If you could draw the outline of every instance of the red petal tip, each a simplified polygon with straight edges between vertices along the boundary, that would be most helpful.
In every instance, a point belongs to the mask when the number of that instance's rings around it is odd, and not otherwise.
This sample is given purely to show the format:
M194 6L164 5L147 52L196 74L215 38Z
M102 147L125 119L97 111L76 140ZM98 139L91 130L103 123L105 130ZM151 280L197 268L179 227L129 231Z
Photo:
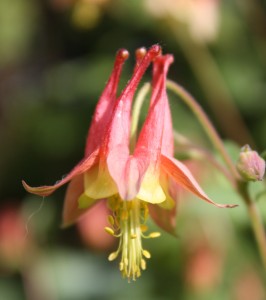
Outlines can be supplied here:
M53 187L48 186L34 187L29 186L26 182L22 180L22 184L25 190L30 193L41 196L48 196L54 191Z
M22 184L24 188L24 189L28 191L30 188L30 186L23 180L22 179Z
M166 54L165 56L167 61L168 59L169 63L173 63L174 61L174 56L171 54Z
M157 56L155 59L156 62L161 64L165 64L166 61L169 65L170 64L174 62L174 56L170 54L165 54L167 55Z
M152 46L151 46L148 53L154 58L159 55L160 55L162 51L161 47L157 44L156 44Z
M117 54L117 58L119 58L123 60L123 61L127 59L129 56L129 52L125 49L121 49L119 50L118 50Z
M147 51L145 47L140 47L142 48L138 48L135 53L136 59L137 60L141 59L146 55Z

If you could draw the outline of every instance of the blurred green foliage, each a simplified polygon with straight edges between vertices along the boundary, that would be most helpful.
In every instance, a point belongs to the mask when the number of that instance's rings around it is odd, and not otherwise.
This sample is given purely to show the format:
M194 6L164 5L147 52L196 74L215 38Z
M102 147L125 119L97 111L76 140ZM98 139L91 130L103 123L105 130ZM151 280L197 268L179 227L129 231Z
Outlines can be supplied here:
M232 141L227 146L235 162L241 143L252 143L259 152L266 148L266 106L265 102L266 86L266 44L265 40L266 20L265 3L259 0L231 1L221 1L217 9L219 24L214 40L199 42L189 35L189 24L174 18L175 5L170 13L158 16L148 9L147 1L105 0L52 0L46 1L0 0L0 128L1 152L0 159L0 212L4 213L7 207L12 207L22 215L30 233L26 238L31 247L22 250L26 264L22 261L15 267L5 264L1 267L0 288L1 299L16 300L26 299L31 300L135 299L156 300L164 299L201 300L244 299L263 300L266 296L263 283L264 277L245 207L223 175L213 169L212 165L198 160L191 165L196 177L210 196L218 202L235 203L241 205L232 211L213 208L182 191L180 196L177 225L179 237L175 239L165 233L160 239L144 242L153 255L147 269L136 283L128 283L120 278L117 262L107 262L107 253L98 253L83 245L76 227L60 230L60 226L64 192L64 188L45 200L41 210L29 218L41 203L41 197L29 196L22 188L21 178L33 185L51 184L69 171L82 157L87 132L95 105L108 78L117 49L124 47L131 51L131 57L126 64L122 77L120 90L129 79L134 65L133 54L136 48L159 43L165 53L173 53L176 59L168 77L186 87L206 110L224 139ZM172 113L175 129L197 144L210 149L210 144L190 111L170 93ZM240 113L245 128L235 140L224 130L223 123L227 124L231 105ZM208 99L208 90L201 81L204 76L210 88L224 83L233 101L227 109L218 89L212 107ZM252 184L252 195L263 194L259 199L259 208L266 219L265 182ZM219 71L220 77L213 76L206 62L201 61L199 49L208 53ZM203 9L203 19L211 21L211 16ZM243 131L249 132L252 140L245 140ZM185 51L184 44L189 46L191 57ZM219 111L221 122L217 121L215 109ZM152 6L165 2L156 0ZM231 122L232 130L238 125Z

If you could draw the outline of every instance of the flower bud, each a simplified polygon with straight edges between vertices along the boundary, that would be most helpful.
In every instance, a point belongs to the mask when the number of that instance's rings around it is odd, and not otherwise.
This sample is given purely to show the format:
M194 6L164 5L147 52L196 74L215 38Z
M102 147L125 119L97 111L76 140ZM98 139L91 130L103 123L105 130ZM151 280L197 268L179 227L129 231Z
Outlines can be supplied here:
M265 172L265 163L264 159L261 158L257 152L251 149L249 145L246 145L241 148L241 150L238 161L236 166L238 171L244 180L249 181L257 181L262 180Z

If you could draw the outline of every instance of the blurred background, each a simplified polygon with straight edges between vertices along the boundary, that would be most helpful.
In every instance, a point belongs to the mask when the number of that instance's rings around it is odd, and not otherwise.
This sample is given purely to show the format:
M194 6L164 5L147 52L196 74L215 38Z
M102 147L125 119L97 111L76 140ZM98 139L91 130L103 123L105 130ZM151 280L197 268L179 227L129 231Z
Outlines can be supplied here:
M182 191L178 199L177 239L164 232L159 239L144 241L144 246L153 254L147 268L137 282L129 283L122 279L118 267L118 261L108 262L107 255L116 247L115 242L102 230L106 223L105 206L95 207L78 225L62 230L60 226L65 187L45 199L26 193L21 184L22 179L34 186L53 183L64 175L82 158L86 135L95 105L111 71L116 51L122 47L130 50L131 56L125 65L120 85L121 89L130 77L134 64L134 49L160 43L164 53L173 53L176 62L171 66L169 78L181 84L193 94L208 114L224 141L235 162L241 146L248 143L260 153L266 148L266 2L262 0L26 0L0 0L0 222L0 298L7 300L45 300L132 299L154 300L169 299L207 299L266 300L263 272L245 206L223 174L219 173L212 164L200 159L186 161L196 177L210 196L217 202L240 204L234 210L219 210ZM169 93L175 130L194 144L212 151L216 155L200 126L186 106ZM264 220L266 215L265 181L251 185L252 196L256 198ZM188 158L186 146L176 144L176 155L181 159ZM151 78L149 69L143 83Z

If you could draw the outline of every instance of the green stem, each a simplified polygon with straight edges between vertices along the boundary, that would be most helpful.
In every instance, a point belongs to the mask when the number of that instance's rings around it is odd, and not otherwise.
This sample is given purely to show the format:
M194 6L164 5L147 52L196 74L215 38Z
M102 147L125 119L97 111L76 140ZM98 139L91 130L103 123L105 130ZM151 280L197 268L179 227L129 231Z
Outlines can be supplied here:
M223 143L220 138L206 114L191 94L186 91L183 87L172 81L168 80L167 83L167 87L172 91L179 96L182 101L186 103L195 115L199 121L206 132L206 133L210 139L217 150L218 150L227 166L236 179L240 179L234 164L231 159L224 147Z
M246 182L239 182L238 189L238 190L244 201L247 207L251 222L253 230L258 247L263 264L265 269L266 269L266 236L264 228L262 219L259 211L257 207L255 202L252 200L248 191L248 186Z
M192 39L188 38L186 32L180 28L170 19L168 23L183 53L186 58L204 93L208 102L209 106L212 111L219 126L225 135L241 144L249 143L252 147L254 144L252 137L247 129L242 117L234 103L231 93L226 84L217 63L210 52L207 46L203 44L194 43ZM224 116L226 116L227 122L224 122ZM221 115L221 106L223 111ZM234 123L234 127L230 125Z
M213 155L208 151L192 143L178 132L174 131L174 141L178 144L180 149L184 148L183 150L187 152L188 152L189 158L194 159L206 160L212 164L219 172L223 173L225 177L226 178L233 182L235 181L233 175L229 172L227 168L217 161Z
M260 254L262 261L266 270L266 236L261 216L255 202L251 198L247 187L247 183L243 182L236 169L235 166L227 152L223 144L223 143L215 129L205 113L200 106L196 101L192 95L191 95L181 86L172 81L167 81L167 87L172 91L179 96L182 101L186 103L195 115L199 121L209 137L215 147L219 152L227 166L234 178L234 185L236 189L243 199L247 207L251 222L254 234Z

